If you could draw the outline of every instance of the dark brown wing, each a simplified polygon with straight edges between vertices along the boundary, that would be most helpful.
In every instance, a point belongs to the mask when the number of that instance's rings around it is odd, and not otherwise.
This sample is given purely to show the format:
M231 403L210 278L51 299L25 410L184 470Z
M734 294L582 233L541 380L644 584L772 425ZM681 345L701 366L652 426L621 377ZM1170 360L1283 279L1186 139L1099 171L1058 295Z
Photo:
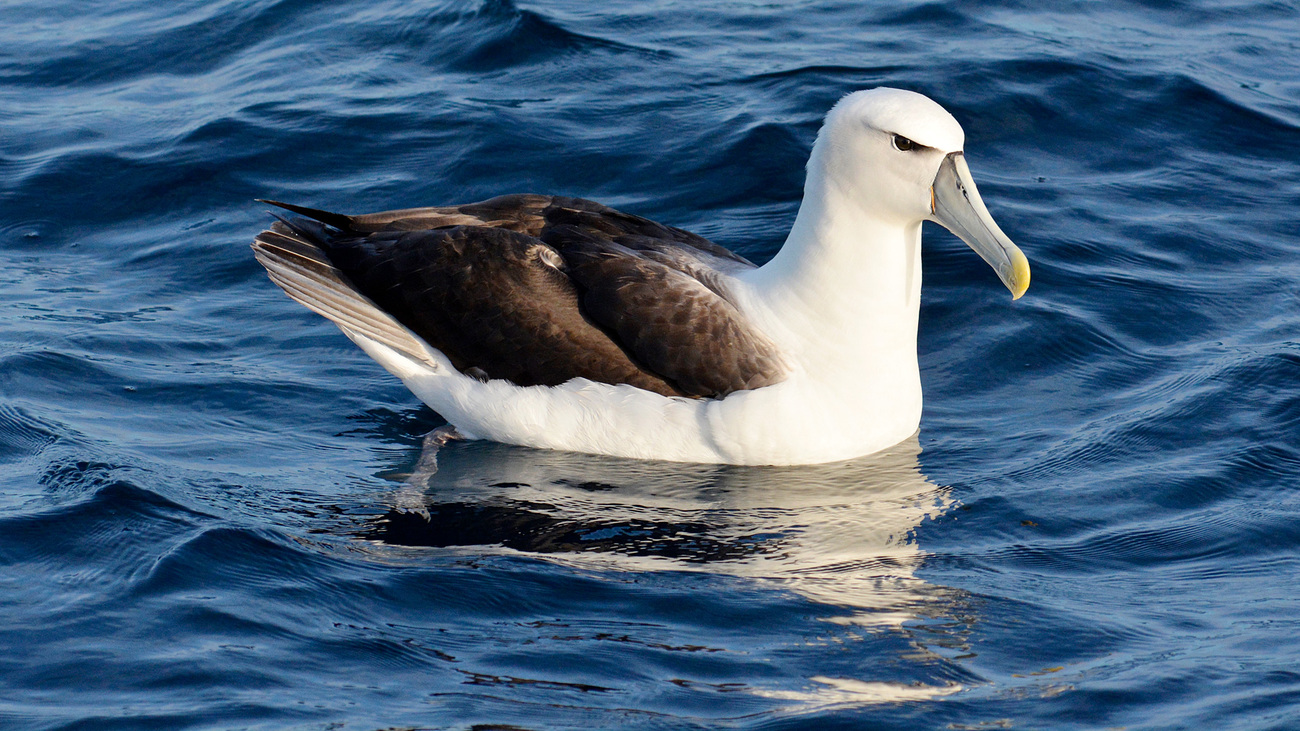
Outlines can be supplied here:
M587 321L580 311L577 289L556 265L564 266L557 254L532 237L501 229L458 226L444 229L380 232L359 237L342 235L332 237L322 228L311 238L359 291L442 353L462 372L475 367L491 378L508 380L520 385L557 385L576 377L611 383L625 383L667 395L681 394L662 378L638 366L604 332Z
M289 224L294 233L317 247L363 295L444 354L462 372L474 368L521 385L557 385L578 376L607 383L625 383L667 395L710 397L775 383L785 375L773 345L746 324L720 287L718 272L754 265L698 236L579 199L538 196L505 196L488 201L455 207L411 209L353 217L279 204L333 226L299 220Z
M667 375L679 389L692 396L715 396L770 385L783 379L785 371L775 348L763 335L747 325L741 313L710 284L673 265L610 240L601 239L579 229L556 227L542 239L557 249L569 264L569 275L580 287L584 312L613 335L615 339L651 371Z

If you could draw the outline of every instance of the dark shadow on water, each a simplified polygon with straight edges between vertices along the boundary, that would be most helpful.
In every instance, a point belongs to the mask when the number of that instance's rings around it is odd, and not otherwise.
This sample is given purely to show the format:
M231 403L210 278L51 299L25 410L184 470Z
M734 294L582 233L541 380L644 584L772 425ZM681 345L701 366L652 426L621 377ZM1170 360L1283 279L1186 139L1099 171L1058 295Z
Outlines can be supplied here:
M553 506L538 503L511 505L459 502L429 504L423 513L392 509L363 534L366 538L394 545L438 547L481 545L498 545L520 551L540 553L604 552L636 556L655 556L693 563L740 559L755 554L779 550L779 535L743 537L734 542L717 540L709 533L723 529L722 525L699 522L675 522L635 519L584 522L553 515Z

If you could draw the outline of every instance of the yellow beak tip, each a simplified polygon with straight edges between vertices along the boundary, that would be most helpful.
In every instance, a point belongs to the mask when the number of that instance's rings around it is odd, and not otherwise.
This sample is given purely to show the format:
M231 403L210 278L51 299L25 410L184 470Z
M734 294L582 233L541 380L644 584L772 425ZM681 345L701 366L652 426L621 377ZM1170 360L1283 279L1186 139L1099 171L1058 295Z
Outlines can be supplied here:
M1029 264L1027 258L1021 253L1017 251L1018 256L1013 257L1012 265L1013 269L1008 285L1013 297L1013 301L1021 298L1029 287L1031 278Z

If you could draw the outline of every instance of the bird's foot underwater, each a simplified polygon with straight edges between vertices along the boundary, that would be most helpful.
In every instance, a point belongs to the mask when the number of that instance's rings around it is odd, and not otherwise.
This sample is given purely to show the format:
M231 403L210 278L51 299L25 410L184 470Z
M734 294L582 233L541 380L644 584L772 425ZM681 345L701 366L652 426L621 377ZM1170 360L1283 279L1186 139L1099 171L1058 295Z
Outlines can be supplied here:
M447 424L430 431L423 439L421 453L418 461L405 482L405 487L396 494L394 507L400 511L409 511L428 516L424 495L429 479L435 475L438 469L437 456L440 449L449 443L467 439L453 425Z
M454 425L446 424L436 428L424 436L423 440L421 462L423 462L429 449L435 450L452 441L463 441L468 439L458 431ZM436 450L432 456L436 458Z
M462 441L466 439L452 424L445 424L431 431L423 437L421 456L407 481L408 485L424 487L429 479L437 472L437 456L440 449L453 441Z

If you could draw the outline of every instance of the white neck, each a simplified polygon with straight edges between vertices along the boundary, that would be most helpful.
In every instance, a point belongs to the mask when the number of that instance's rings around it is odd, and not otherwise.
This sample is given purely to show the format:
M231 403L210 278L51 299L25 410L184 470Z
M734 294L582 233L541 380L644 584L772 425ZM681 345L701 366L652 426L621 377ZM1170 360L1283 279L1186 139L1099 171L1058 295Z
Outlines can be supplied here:
M851 369L870 379L877 371L897 373L900 368L916 372L916 345L921 277L920 264L920 222L897 222L870 210L871 193L836 182L845 178L830 171L818 143L810 161L804 199L789 236L779 253L767 265L742 275L750 305L766 311L776 323L770 333L806 370Z

